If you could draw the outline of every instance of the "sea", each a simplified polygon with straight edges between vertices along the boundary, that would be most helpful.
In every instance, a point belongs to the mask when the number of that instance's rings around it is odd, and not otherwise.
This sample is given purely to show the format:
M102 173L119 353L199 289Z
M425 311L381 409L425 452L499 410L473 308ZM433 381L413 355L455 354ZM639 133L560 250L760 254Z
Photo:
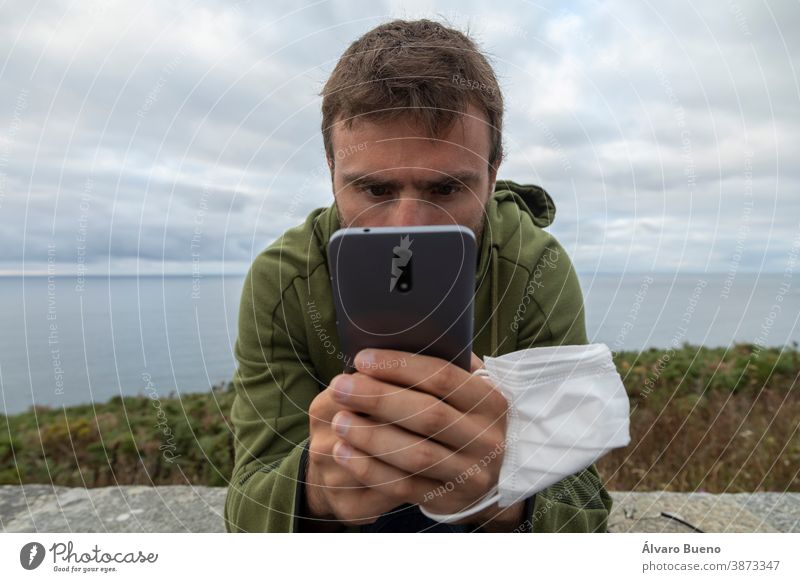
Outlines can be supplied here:
M65 276L2 276L0 285L0 415L24 412L34 405L54 407L105 401L117 395L147 395L153 398L210 391L212 386L231 382L236 365L233 348L237 337L237 317L244 275L208 276L164 276L158 275L73 278ZM789 273L682 273L677 275L654 273L579 273L586 309L586 322L590 341L606 343L613 351L680 348L684 343L714 347L750 342L762 346L795 346L800 339L800 282Z

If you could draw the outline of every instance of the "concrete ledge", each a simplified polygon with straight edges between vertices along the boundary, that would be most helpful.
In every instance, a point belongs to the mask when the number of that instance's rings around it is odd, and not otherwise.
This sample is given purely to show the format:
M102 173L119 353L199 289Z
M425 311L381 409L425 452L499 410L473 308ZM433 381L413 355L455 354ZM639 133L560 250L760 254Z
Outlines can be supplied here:
M13 532L225 532L223 513L226 488L177 486L130 486L87 489L42 485L0 486L0 531Z
M59 487L44 485L0 486L0 532L224 532L223 511L226 488L178 486L128 486L90 489ZM654 492L611 492L615 502L609 521L609 531L616 532L800 532L800 493L750 493L728 494Z
M609 522L609 532L700 532L717 533L748 532L800 532L800 493L748 493L726 494L659 492L611 492L614 502Z

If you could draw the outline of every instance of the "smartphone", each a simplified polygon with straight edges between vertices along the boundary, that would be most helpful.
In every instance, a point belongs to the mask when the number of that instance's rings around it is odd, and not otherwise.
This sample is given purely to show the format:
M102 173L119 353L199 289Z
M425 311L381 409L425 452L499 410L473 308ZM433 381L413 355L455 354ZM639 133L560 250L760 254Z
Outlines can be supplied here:
M355 355L363 348L393 349L439 357L470 371L474 319L473 304L476 263L476 243L473 230L459 224L398 227L355 227L340 229L333 234L328 245L328 261L337 320L336 324L346 373L353 373Z

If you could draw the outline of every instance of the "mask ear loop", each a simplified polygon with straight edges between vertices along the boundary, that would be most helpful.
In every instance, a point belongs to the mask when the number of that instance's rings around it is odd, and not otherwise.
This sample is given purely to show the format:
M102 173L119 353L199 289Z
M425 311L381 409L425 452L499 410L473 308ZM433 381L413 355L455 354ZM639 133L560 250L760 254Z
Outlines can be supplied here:
M467 510L451 514L438 514L427 511L424 507L420 506L420 511L429 518L442 523L452 523L463 519L481 511L497 502L501 498L496 484L487 494L480 503Z
M499 501L500 497L499 488L496 484L482 499L478 504L466 510L451 514L438 514L430 512L423 507L419 506L420 511L426 516L433 520L442 523L452 523L463 519L479 512ZM484 368L480 368L473 372L472 375L490 378L489 372Z

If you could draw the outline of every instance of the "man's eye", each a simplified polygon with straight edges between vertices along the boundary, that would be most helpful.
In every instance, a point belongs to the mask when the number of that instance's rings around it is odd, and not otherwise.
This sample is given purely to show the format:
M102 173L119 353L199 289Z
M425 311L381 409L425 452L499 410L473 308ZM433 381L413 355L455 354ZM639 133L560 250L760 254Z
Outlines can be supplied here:
M461 189L460 185L456 184L445 184L435 188L434 191L436 194L444 196L449 196L457 192Z
M377 197L385 196L389 193L389 189L385 186L381 185L368 185L361 188L366 192L372 196Z

